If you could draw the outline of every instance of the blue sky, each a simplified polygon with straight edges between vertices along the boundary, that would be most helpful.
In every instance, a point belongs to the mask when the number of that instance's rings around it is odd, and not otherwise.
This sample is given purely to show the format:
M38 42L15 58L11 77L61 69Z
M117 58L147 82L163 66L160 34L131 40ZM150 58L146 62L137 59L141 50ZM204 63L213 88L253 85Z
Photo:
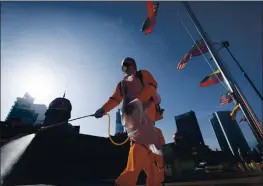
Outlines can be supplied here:
M165 110L165 118L156 125L162 129L167 142L171 142L173 134L176 130L174 116L191 110L195 111L198 119L205 142L213 149L218 148L218 144L208 118L213 112L223 110L231 110L235 105L230 104L220 108L219 103L220 96L226 91L221 83L210 87L200 88L199 83L204 77L212 72L203 56L191 58L185 70L177 71L176 65L193 44L192 39L185 30L177 16L177 11L195 40L200 38L181 3L177 2L162 2L158 12L157 23L152 34L147 36L140 32L141 25L145 18L147 12L145 2L25 2L1 2L1 120L4 120L16 97L21 96L28 91L36 97L36 103L49 104L56 96L62 96L65 90L67 91L66 97L71 100L73 107L72 118L92 113L100 107L111 96L116 85L123 76L120 66L121 60L127 56L135 57L139 68L149 70L159 83L159 91L162 97L162 106ZM204 28L213 41L230 40L230 48L258 89L262 92L262 2L190 2L191 7ZM251 87L230 57L225 51L220 51L223 61L238 83L262 123L262 104ZM93 118L77 121L72 124L81 126L81 133L102 136L107 136L107 117L98 120ZM256 145L255 140L247 124L240 124L248 143L252 146ZM115 109L111 113L113 124L115 119ZM111 128L114 133L114 123ZM211 62L213 68L216 69L215 65ZM237 118L242 117L239 112Z

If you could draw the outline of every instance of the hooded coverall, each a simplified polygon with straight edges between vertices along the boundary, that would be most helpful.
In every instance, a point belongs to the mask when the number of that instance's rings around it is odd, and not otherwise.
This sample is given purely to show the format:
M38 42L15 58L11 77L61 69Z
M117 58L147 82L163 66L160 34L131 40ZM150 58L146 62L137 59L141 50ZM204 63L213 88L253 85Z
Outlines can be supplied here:
M154 132L147 131L147 125L154 125L156 110L154 103L150 103L147 107L145 113L148 119L147 124L139 125L142 127L137 130L141 135L141 139L131 139L131 145L128 157L127 165L125 169L122 173L116 180L116 184L122 186L135 186L137 181L138 176L142 169L143 169L148 177L153 178L152 173L153 175L153 169L148 167L151 167L153 162L149 152L148 145L146 144L140 144L139 142L143 137L147 138L152 135L152 136L157 135L157 131L155 130L155 134L150 134ZM157 83L151 74L151 73L146 70L141 70L143 77L144 85L142 85L139 79L135 75L123 77L125 78L121 81L126 83L126 90L127 96L130 101L137 98L144 104L147 104L152 96L155 94L157 87ZM117 86L114 93L104 105L102 106L106 113L113 109L118 105L119 105L123 98L120 90L122 86L120 82ZM150 186L154 186L153 180L147 179L148 185Z
M152 153L151 156L153 164L152 162L150 165L149 170L152 169L152 174L148 175L147 178L147 185L150 185L151 180L155 186L162 186L162 182L164 181L164 169L163 156L161 155L156 154ZM161 145L163 145L165 144L165 140L163 136L162 131L158 128L156 127L158 135Z

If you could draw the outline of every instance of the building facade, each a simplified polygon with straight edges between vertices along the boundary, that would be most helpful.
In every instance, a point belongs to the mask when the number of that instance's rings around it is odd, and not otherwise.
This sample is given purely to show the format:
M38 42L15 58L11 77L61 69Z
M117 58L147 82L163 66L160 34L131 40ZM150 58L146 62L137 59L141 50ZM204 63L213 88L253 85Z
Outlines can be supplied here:
M228 152L233 154L234 155L239 155L238 150L239 148L241 152L245 154L250 151L249 145L248 144L236 120L232 120L230 115L231 111L220 111L212 114L212 116L210 119L212 126L218 140L218 142L222 151Z
M176 124L177 128L177 131L182 137L185 144L185 145L189 145L193 147L196 146L200 146L198 145L204 144L204 142L200 128L195 114L194 111L192 111L176 116L175 117Z
M24 97L18 97L9 112L5 120L6 122L10 123L14 120L20 119L22 125L26 125L43 124L44 116L45 113L47 109L46 105L34 104L34 99L29 93L25 93Z
M37 114L38 112L38 116L35 122L35 125L42 125L44 122L45 117L45 113L47 110L47 106L43 104L33 104L32 107L33 111L34 109Z
M217 138L219 145L221 149L221 151L232 154L232 152L229 146L226 137L225 139L225 135L223 131L222 129L221 131L221 127L219 122L215 114L214 113L210 119L210 122Z

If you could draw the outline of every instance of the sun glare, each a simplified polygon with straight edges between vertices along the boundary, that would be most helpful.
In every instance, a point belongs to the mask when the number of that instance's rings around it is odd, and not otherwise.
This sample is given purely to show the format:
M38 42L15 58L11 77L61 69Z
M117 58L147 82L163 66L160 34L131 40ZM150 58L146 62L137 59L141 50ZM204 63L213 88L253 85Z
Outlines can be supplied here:
M28 69L28 70L23 72L20 77L23 83L22 82L21 88L24 92L28 92L32 97L34 97L36 102L39 103L44 103L44 104L49 101L50 93L51 95L52 91L55 87L54 75L53 75L52 71L44 67L40 66L36 66L36 67Z
M32 96L36 98L37 101L43 101L49 96L51 88L52 88L50 82L47 78L40 75L36 75L26 82L25 87L26 91L32 95Z

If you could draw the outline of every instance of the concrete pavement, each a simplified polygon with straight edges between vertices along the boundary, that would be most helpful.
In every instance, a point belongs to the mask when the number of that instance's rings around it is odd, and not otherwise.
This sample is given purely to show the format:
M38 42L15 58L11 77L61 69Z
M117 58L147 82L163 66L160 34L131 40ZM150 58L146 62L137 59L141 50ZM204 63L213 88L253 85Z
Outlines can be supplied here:
M263 174L246 174L241 177L230 178L222 179L216 179L204 181L200 180L201 181L190 181L180 182L166 183L163 185L168 186L263 186ZM65 185L59 185L62 186L113 186L113 180L108 180L108 182L100 183L78 183L70 185L71 184ZM57 186L55 185L50 185L42 184L34 185L35 186ZM145 185L136 185L139 186L147 186Z

